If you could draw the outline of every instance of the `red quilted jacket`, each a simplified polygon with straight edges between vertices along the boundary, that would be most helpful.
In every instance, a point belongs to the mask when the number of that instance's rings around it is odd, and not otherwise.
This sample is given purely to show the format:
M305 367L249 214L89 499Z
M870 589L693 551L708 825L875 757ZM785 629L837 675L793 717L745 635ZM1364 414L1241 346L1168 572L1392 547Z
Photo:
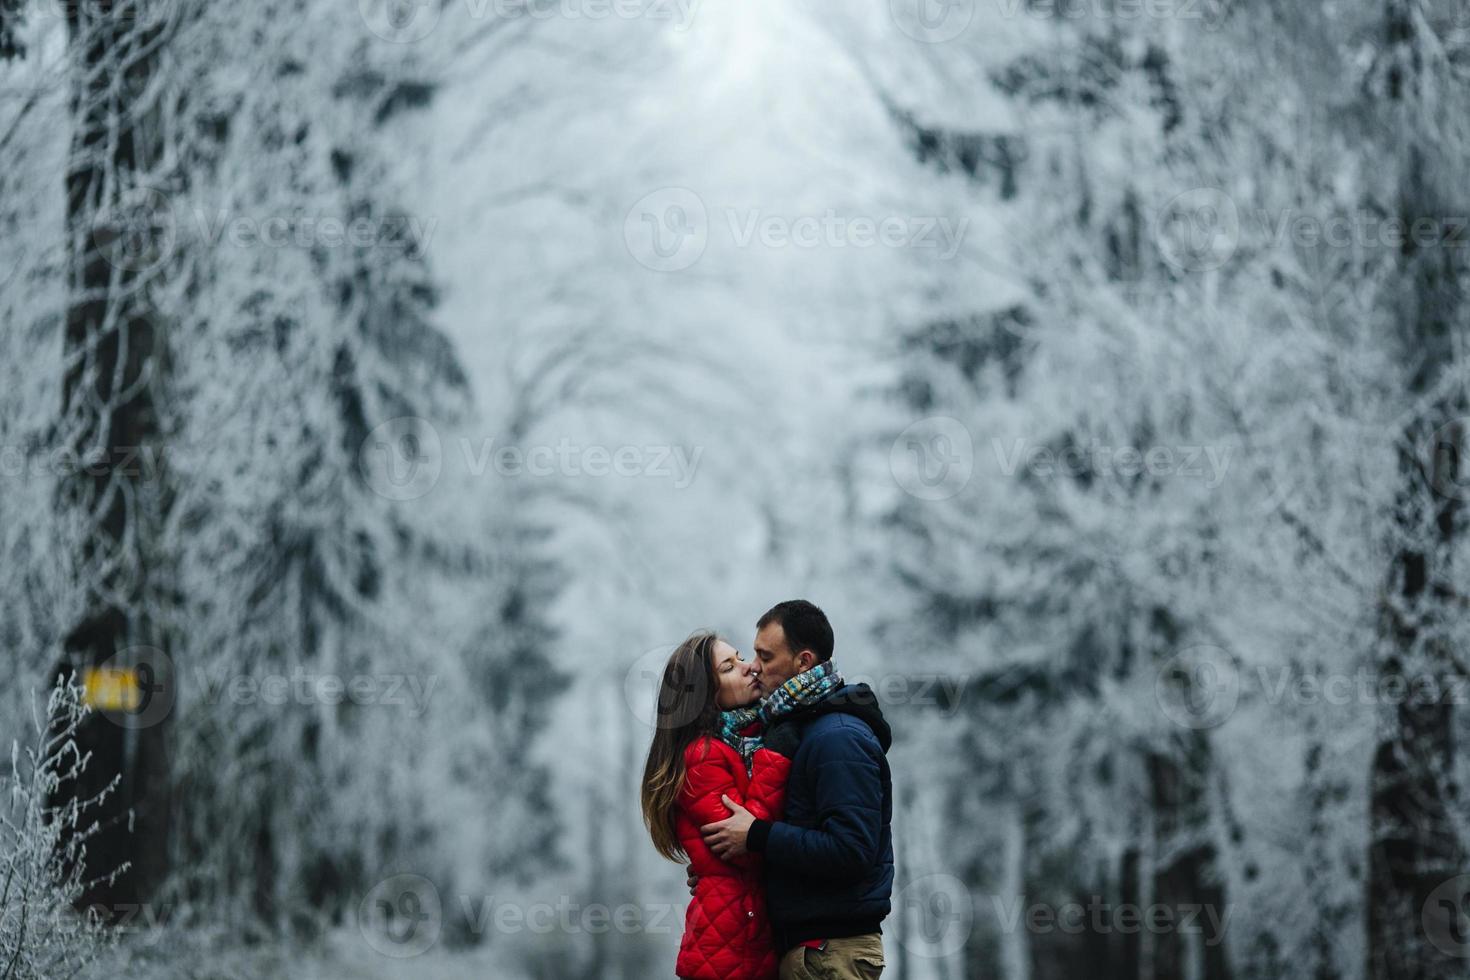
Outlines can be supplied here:
M775 980L778 966L765 907L759 855L745 854L731 863L723 862L706 846L699 827L725 819L731 812L720 800L725 794L762 820L780 819L790 759L763 748L756 751L749 777L738 753L725 742L704 736L685 750L686 780L677 803L676 833L690 860L690 872L700 877L686 914L686 924L676 965L677 976L689 980Z

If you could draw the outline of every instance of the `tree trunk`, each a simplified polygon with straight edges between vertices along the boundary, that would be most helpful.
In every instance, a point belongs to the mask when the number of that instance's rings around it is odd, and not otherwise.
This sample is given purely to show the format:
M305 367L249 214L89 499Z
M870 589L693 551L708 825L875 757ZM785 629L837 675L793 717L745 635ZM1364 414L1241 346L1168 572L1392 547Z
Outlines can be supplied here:
M1122 907L1143 908L1141 883L1142 863L1140 850L1136 846L1127 848L1121 857L1119 872L1119 900ZM1119 932L1115 949L1116 976L1122 980L1140 980L1142 960L1141 930Z
M1399 184L1400 216L1411 230L1420 220L1437 220L1440 240L1429 242L1408 234L1398 254L1404 293L1398 316L1406 362L1412 369L1407 400L1415 409L1400 440L1399 465L1402 481L1395 516L1397 548L1390 571L1381 632L1380 675L1443 684L1458 672L1446 626L1462 613L1447 590L1448 560L1455 542L1460 492L1463 398L1434 391L1446 366L1454 361L1465 317L1466 258L1445 236L1445 218L1464 213L1462 161L1429 114L1439 110L1444 77L1429 59L1410 0L1388 0L1385 24L1385 86L1394 145L1403 148ZM1404 697L1382 707L1379 741L1372 761L1368 910L1367 975L1375 980L1426 980L1464 976L1463 950L1436 943L1425 919L1432 892L1464 871L1464 851L1452 815L1456 805L1451 698Z
M74 76L71 101L74 126L66 174L69 292L64 328L65 367L60 441L83 465L59 479L60 523L79 606L71 610L59 674L71 677L103 665L137 671L146 689L137 708L92 715L79 735L80 747L94 757L75 793L89 796L120 775L122 782L98 815L104 829L88 846L89 876L105 875L128 863L129 871L90 890L83 900L111 917L146 899L165 869L168 703L173 691L165 618L158 615L170 592L159 573L157 543L169 496L160 464L163 446L159 399L167 369L160 319L150 304L151 284L160 274L169 248L164 198L143 183L161 155L155 81L164 33L133 0L94 0L66 6Z
M1225 893L1215 866L1217 852L1212 842L1206 790L1211 754L1204 732L1190 731L1181 736L1179 757L1157 753L1148 759L1159 861L1154 868L1154 902L1169 910L1174 923L1181 923L1190 909L1211 910L1219 917L1225 914ZM1228 980L1230 975L1223 943L1206 944L1207 935L1200 932L1211 917L1202 913L1188 929L1170 928L1153 937L1154 954L1152 976L1160 980L1183 980L1197 977L1203 980Z

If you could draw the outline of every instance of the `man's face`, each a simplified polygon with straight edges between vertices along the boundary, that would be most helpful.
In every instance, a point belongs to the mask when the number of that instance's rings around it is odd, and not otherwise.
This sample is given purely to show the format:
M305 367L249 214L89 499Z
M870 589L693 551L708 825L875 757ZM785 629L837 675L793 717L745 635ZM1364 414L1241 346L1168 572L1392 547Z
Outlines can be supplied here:
M792 677L813 667L816 661L815 654L808 649L795 654L791 649L783 629L779 622L772 622L758 630L753 646L760 669L759 684L762 697L770 694Z

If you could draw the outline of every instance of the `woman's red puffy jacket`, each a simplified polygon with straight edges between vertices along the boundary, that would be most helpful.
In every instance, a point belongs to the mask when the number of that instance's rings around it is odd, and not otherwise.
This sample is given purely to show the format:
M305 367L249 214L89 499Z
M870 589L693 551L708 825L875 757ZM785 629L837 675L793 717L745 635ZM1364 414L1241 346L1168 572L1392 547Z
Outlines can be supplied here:
M689 980L774 980L779 970L765 907L759 855L746 853L728 864L717 857L704 842L699 827L726 819L731 812L720 800L724 794L762 820L780 819L790 759L764 748L756 750L749 776L740 755L723 741L707 737L696 740L685 751L686 780L678 800L675 827L679 841L690 858L690 871L699 878L686 914L686 923L676 966L677 976Z

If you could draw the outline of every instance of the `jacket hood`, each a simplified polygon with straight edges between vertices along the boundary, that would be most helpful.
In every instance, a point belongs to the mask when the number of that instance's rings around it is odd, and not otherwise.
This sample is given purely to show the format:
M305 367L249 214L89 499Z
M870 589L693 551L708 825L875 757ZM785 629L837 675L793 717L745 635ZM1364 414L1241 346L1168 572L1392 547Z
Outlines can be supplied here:
M853 716L865 722L875 734L883 751L887 754L892 742L891 728L884 717L875 694L867 683L845 685L815 704L799 709L791 716L802 721L808 721L822 715L839 713Z

